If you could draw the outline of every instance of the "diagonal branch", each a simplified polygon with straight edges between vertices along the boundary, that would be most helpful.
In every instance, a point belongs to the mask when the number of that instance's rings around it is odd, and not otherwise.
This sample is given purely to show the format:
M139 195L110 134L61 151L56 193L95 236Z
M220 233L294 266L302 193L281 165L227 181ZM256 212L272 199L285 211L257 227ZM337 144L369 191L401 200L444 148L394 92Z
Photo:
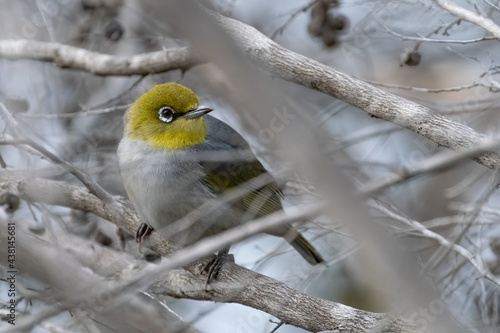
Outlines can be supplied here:
M158 332L164 333L181 332L199 333L164 304L134 290L123 294L128 301L106 305L104 298L111 299L110 291L123 280L137 271L154 269L156 265L134 259L129 255L68 233L62 230L52 230L50 236L31 233L24 222L17 220L15 230L16 270L23 274L28 274L46 285L51 291L47 293L26 290L17 285L19 296L43 302L47 305L45 309L30 308L17 319L14 326L4 324L0 333L30 331L44 320L67 310L72 312L81 311L92 315L97 325L101 325L103 318L107 325L112 325L116 331L129 331L131 327L140 327L142 332ZM0 264L5 265L7 261L8 248L3 245L0 249ZM0 230L0 243L7 244L9 237L8 229L3 227ZM0 212L0 225L7 223ZM97 302L99 306L92 306Z
M38 152L44 157L56 164L60 165L82 182L89 190L103 201L108 204L112 203L114 201L111 195L91 177L91 176L75 167L74 165L69 162L63 160L56 155L52 153L36 142L27 136L17 123L17 122L12 115L2 103L0 103L0 110L6 119L10 129L13 131L17 139Z
M488 18L470 11L457 5L451 1L447 0L434 0L440 7L454 16L462 20L470 22L483 28L492 34L498 39L500 39L500 27Z
M385 214L389 217L399 221L409 226L420 233L424 237L431 239L440 245L461 256L467 260L476 270L479 274L479 277L484 278L499 286L500 286L500 279L491 273L480 258L480 256L475 255L463 247L430 230L417 221L405 217L397 214L390 209L382 205L370 203L371 207L376 209Z
M413 323L396 314L388 313L381 314L368 312L318 298L312 297L293 289L278 281L229 262L225 265L218 278L219 282L206 287L206 276L200 273L207 262L202 261L188 265L185 271L179 270L168 273L163 277L158 274L148 274L149 278L158 278L153 287L154 292L181 298L237 303L249 306L268 313L287 323L312 331L321 331L337 328L339 332L363 332L378 328L388 331L409 332L419 332ZM35 201L55 205L60 205L93 213L109 220L131 233L135 233L141 222L135 212L117 200L112 209L84 188L70 185L64 182L39 179L30 179L19 172L0 170L0 191L9 191L28 201ZM240 240L243 234L232 229L224 233L198 243L175 254L164 267L172 268L203 256L202 249L219 248L223 237L225 242L233 242L228 236ZM177 248L154 231L150 240L151 248L164 256L170 256ZM270 216L260 222L260 228L281 222L274 216ZM252 229L253 226L246 224L240 227L247 235L263 229ZM312 207L296 213L301 217L314 212Z
M410 166L402 166L392 173L388 173L383 176L368 183L361 191L365 195L373 195L382 190L410 179L423 174L445 170L453 167L463 160L474 157L481 154L487 153L491 151L497 150L500 145L500 139L491 139L473 148L465 150L460 152L446 151L441 152Z
M471 128L435 113L429 108L377 88L365 82L350 76L302 55L289 51L263 35L254 28L232 19L217 16L220 23L250 60L275 76L324 93L348 103L362 110L372 116L400 125L433 141L439 145L458 151L471 148L484 141L487 137ZM488 154L475 157L474 160L487 167L493 169L500 164L500 157L496 154Z
M442 146L458 151L474 147L487 138L484 134L479 133L470 127L451 120L436 113L424 106L392 94L316 61L282 47L252 27L233 19L214 14L221 25L229 34L248 59L274 76L321 92L341 100L364 111L371 116L400 125ZM31 59L52 62L60 66L90 71L99 75L140 75L177 69L186 69L203 61L190 48L179 48L127 57L101 54L61 44L30 41L11 41L0 41L0 58L13 59ZM496 154L488 154L475 157L475 161L493 170L500 165L500 157Z

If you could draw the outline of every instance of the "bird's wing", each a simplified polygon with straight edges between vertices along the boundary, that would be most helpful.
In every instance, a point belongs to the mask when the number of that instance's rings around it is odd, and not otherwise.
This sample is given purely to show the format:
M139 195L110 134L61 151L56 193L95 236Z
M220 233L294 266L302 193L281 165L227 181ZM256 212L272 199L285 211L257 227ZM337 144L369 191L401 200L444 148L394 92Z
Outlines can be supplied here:
M232 127L220 120L209 115L204 116L206 122L208 135L207 140L240 149L250 149L248 142L236 131Z
M262 186L252 186L252 181L256 181L259 176L269 175L266 170L251 151L249 146L245 139L229 126L222 122L211 117L206 117L208 134L205 142L198 147L201 153L209 151L211 156L199 161L203 167L206 175L204 182L209 189L214 193L219 194L238 186L249 187L249 192L240 199L236 203L254 216L259 217L267 215L282 209L281 199L283 194L274 179Z

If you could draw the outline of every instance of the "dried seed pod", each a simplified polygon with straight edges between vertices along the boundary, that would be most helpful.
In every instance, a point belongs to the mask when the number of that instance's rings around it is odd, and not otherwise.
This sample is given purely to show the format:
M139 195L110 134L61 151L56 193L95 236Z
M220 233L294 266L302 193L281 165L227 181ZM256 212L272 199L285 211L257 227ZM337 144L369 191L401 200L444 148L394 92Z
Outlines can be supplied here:
M348 23L348 18L344 15L340 14L336 15L331 14L333 13L328 13L327 17L326 18L326 25L331 29L339 31L343 30L347 27Z
M123 36L124 30L121 24L118 20L114 19L110 19L107 23L104 29L104 34L106 38L112 41L117 41Z
M321 34L323 44L327 47L332 47L338 43L338 35L337 31L325 27L322 32L322 36Z
M316 36L320 36L325 22L327 11L327 7L323 1L319 1L312 7L311 14L311 19L308 25L308 30L311 35Z

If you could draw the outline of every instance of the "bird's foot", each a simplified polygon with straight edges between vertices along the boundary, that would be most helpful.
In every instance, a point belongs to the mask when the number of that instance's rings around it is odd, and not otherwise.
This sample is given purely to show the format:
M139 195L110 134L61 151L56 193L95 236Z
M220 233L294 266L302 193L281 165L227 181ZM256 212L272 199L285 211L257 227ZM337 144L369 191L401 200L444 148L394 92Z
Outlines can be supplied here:
M141 243L147 239L154 229L150 226L148 224L142 223L138 229L137 228L136 237L136 241L137 243Z
M205 271L208 275L207 278L207 284L209 284L215 281L216 280L218 275L221 270L223 265L226 261L229 250L227 249L228 250L219 251L217 255L207 264L203 270L204 273Z

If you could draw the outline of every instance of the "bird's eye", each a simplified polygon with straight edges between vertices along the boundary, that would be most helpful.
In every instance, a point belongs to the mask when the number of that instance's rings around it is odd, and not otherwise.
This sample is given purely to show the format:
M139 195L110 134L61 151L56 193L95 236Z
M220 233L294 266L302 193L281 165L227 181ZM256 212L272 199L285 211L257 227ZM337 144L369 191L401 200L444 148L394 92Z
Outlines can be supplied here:
M166 123L170 123L173 121L174 117L174 112L171 107L166 106L161 108L160 108L158 112L159 114L159 118L162 122Z

